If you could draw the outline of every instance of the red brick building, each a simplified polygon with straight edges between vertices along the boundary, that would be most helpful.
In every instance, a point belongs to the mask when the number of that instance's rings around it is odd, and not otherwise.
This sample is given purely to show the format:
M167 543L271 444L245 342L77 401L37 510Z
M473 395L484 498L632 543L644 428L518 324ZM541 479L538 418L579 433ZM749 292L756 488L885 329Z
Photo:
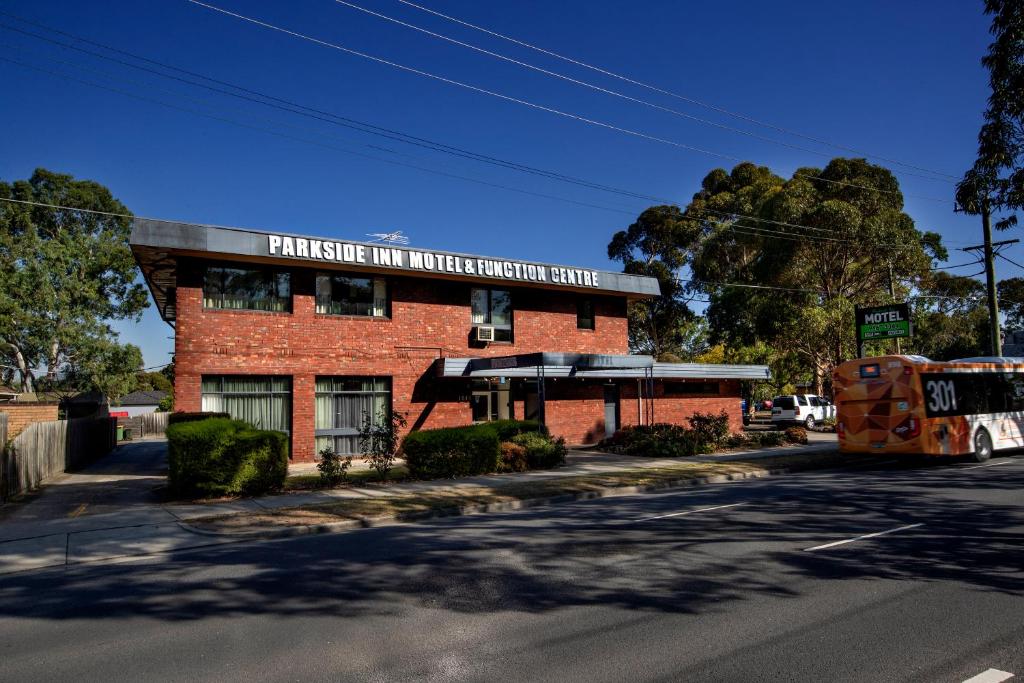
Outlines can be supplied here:
M572 444L594 443L624 424L682 422L695 411L728 411L737 430L740 425L740 380L767 378L767 367L656 363L650 356L628 355L626 310L629 300L658 295L656 279L537 263L372 244L137 219L130 243L163 318L175 328L176 410L223 410L259 426L289 431L295 460L312 460L319 449L332 444L339 453L355 450L355 431L364 417L390 406L406 415L410 429L453 426L506 417L539 419Z

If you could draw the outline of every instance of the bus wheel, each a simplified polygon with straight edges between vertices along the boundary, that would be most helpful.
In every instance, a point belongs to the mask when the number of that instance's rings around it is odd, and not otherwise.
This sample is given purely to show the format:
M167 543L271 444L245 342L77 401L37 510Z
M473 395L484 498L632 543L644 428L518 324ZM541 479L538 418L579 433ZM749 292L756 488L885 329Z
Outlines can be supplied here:
M813 430L815 426L815 420L813 415L808 415L804 423L807 430Z
M991 438L987 430L983 428L979 428L974 437L974 445L973 460L976 462L985 462L992 456L993 448Z

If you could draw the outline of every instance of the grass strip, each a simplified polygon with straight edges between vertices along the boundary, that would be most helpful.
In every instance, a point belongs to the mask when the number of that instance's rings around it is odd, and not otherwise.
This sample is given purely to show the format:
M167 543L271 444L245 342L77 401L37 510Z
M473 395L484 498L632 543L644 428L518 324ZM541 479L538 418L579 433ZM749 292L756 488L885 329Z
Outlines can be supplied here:
M456 514L489 505L595 494L624 487L657 488L717 476L767 474L774 471L824 468L850 463L854 458L836 453L789 455L754 460L714 463L682 461L668 466L626 469L594 475L579 475L545 479L512 479L508 482L489 486L460 484L456 481L426 491L394 492L383 496L340 499L329 503L285 508L270 512L246 513L207 517L189 521L193 525L205 530L232 533L254 532L266 529L380 519L411 520L446 514Z

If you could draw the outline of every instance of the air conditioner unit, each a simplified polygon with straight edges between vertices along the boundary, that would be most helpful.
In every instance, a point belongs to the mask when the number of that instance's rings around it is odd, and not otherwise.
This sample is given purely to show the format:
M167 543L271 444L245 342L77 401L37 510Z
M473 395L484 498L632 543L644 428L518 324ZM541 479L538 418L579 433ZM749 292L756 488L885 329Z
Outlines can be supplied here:
M495 328L492 326L476 326L476 339L480 342L493 342L495 339Z

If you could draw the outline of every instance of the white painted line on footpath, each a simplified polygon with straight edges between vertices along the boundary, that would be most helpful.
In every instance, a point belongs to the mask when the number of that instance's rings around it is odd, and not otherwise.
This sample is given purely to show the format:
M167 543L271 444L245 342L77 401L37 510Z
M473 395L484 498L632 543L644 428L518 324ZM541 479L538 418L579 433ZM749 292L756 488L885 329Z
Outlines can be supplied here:
M1014 674L996 669L991 668L971 678L964 681L963 683L999 683L1014 677Z
M923 526L923 523L918 523L887 530L863 535L849 539L842 540L804 549L806 551L813 551L825 549L843 545L866 539L873 538L905 530Z
M709 507L696 509L673 513L643 518L635 521L648 521L679 516L688 515L703 512L735 507L745 505L748 503L739 503L731 504Z
M999 460L1001 461L970 466L961 469L973 469L980 468L989 467L1007 464L1014 462L1013 460Z

